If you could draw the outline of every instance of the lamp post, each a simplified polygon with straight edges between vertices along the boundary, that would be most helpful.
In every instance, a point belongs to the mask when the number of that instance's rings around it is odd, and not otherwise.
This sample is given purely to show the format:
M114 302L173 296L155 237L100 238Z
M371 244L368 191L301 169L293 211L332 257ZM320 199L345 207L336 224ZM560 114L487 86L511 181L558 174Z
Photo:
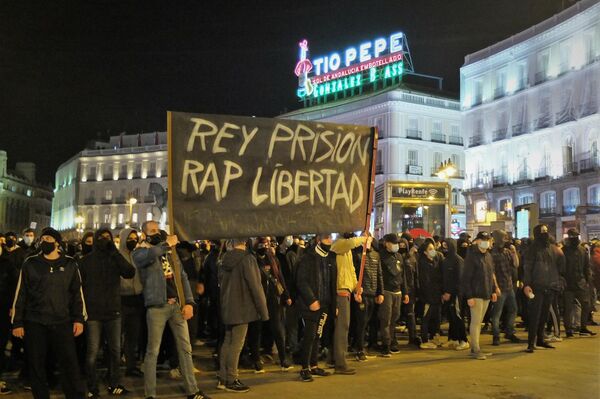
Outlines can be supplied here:
M76 230L78 234L78 238L81 238L81 236L83 232L83 226L84 220L83 216L79 215L75 216Z
M450 184L449 179L456 175L458 171L455 165L450 158L446 161L441 162L435 174L440 178L446 181L448 185L449 196L448 205L449 217L447 221L447 231L451 231L450 230L452 219L452 207L451 202L452 196L452 189Z
M128 201L129 207L129 225L131 226L133 225L133 221L132 217L133 213L133 206L137 203L137 199L135 197L131 197Z

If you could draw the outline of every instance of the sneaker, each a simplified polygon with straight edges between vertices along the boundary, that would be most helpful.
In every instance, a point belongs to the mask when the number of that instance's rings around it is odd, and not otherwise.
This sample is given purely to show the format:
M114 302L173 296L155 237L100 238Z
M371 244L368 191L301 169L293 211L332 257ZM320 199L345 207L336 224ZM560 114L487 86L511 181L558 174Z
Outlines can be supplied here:
M470 345L468 342L464 341L460 341L458 345L455 348L455 350L460 351L468 349L470 349Z
M335 370L335 374L348 375L352 375L356 374L356 369L348 367L344 368L336 368Z
M435 343L431 342L427 342L420 344L419 348L420 347L422 349L437 349L438 346Z
M250 388L244 384L238 379L237 378L234 382L225 386L225 390L229 392L242 393L249 392Z
M469 355L474 359L479 360L486 360L487 358L488 357L484 354L480 352L473 352Z
M512 334L505 337L505 338L511 341L511 343L522 343L521 339L520 339L514 334Z
M500 338L496 336L494 336L493 339L492 345L495 346L499 346L500 344Z
M332 369L330 368L335 368L335 363L328 361L326 363L326 367Z
M295 368L288 362L286 361L281 364L281 371L283 372L287 372L294 369L292 368Z
M315 368L311 368L310 371L312 376L324 377L332 375L331 374L331 373L323 369L318 367L313 367Z
M119 386L112 387L108 387L108 389L107 389L109 394L115 396L125 395L130 392L127 389L121 385L117 385Z
M217 377L217 382L216 389L221 390L226 390L225 383L221 378Z
M5 381L0 381L0 395L7 395L12 393L13 391L9 388L8 387Z
M598 334L590 330L586 328L582 328L579 333L582 337L585 333L585 336L594 336Z
M211 398L207 395L205 395L202 391L198 391L194 394L190 395L187 396L188 399L209 399Z
M172 379L177 380L182 379L182 375L179 369L177 368L169 370L169 377Z
M390 347L390 352L393 353L399 353L400 351L400 350L397 344L392 344Z
M554 336L552 336L548 338L548 342L562 342L562 338L552 335Z
M263 361L259 361L254 363L254 373L256 374L260 374L265 373Z
M573 338L574 336L573 331L566 331L566 338Z
M359 351L355 356L356 360L360 362L363 362L368 361L367 357L363 351Z
M200 374L201 372L198 368L194 367L193 368L193 373L196 374Z
M555 349L555 347L546 342L541 342L543 343L537 343L536 346L541 348L550 349Z
M87 397L87 398L92 399L100 398L100 396L98 392L88 392Z
M138 368L134 368L132 369L126 370L125 374L127 377L142 378L144 375L142 371Z
M448 340L447 347L450 349L455 349L459 344L460 343L456 340Z
M430 341L438 347L444 346L440 338L440 335L438 334L436 334Z
M313 381L312 372L310 369L302 369L300 372L300 377L302 382L311 382Z

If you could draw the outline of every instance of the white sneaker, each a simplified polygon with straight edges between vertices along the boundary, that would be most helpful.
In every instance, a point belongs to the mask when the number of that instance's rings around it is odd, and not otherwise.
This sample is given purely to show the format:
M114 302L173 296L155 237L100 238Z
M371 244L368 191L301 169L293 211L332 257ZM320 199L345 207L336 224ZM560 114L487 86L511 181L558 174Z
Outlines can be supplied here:
M460 341L458 345L454 348L455 350L460 351L465 350L470 348L470 344L468 342L464 341Z
M436 334L432 340L430 342L434 343L437 347L439 347L443 346L443 341L442 343L441 338L439 334Z
M177 368L169 370L169 374L170 378L176 380L182 379L182 375L178 368Z
M425 343L421 343L420 346L421 349L437 349L438 346L435 343L431 342L427 342Z
M553 335L549 337L548 336L547 341L552 343L553 342L561 342L563 341L562 338L561 338Z
M451 349L456 348L459 344L460 343L456 340L449 340L447 346L447 347Z

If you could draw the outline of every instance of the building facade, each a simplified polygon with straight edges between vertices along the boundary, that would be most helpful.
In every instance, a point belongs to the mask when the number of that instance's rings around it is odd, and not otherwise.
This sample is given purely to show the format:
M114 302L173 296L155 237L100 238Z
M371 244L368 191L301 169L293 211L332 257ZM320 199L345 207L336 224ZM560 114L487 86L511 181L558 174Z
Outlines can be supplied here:
M512 37L466 57L461 72L462 127L467 138L465 191L467 199L467 227L474 232L502 227L521 237L530 236L530 226L538 222L547 223L560 240L572 226L580 229L585 239L600 236L600 121L599 106L600 84L600 3L592 0L583 0L559 14ZM534 210L535 223L516 224L517 212L521 209Z
M14 170L8 170L7 165L8 158L6 151L0 151L0 232L12 231L19 234L26 228L33 228L38 233L45 227L50 225L51 208L53 195L52 188L48 185L41 184L36 181L36 169L35 164L27 162L17 162Z
M378 127L379 137L376 164L376 182L372 228L378 238L389 232L401 232L421 227L433 235L450 236L452 228L451 218L455 227L465 224L464 212L465 205L462 193L464 172L464 156L463 139L461 134L459 102L455 99L443 96L439 92L412 88L408 85L401 84L376 92L339 100L298 110L279 116L288 119L331 122L372 126ZM448 181L441 179L435 174L441 163L450 159L459 171Z
M127 226L138 227L146 220L158 220L164 229L167 223L166 193L167 187L167 148L165 132L112 136L108 142L95 142L92 148L84 150L60 166L56 174L56 183L55 196L52 205L52 226L71 235L75 235L85 230L108 228L115 232Z

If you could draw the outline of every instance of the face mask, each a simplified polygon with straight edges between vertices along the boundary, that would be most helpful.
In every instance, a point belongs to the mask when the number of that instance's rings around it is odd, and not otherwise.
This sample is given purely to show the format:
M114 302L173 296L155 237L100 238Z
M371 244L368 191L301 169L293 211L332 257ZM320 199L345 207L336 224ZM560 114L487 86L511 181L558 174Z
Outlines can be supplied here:
M392 244L390 250L390 252L395 253L397 253L399 250L399 245L397 244Z
M40 246L40 248L43 254L46 255L47 255L53 252L55 249L56 248L55 243L51 242L43 241Z
M480 241L479 245L478 243L479 248L483 249L485 250L489 248L489 241Z
M323 243L319 243L319 245L323 251L328 252L329 252L329 251L331 247L331 245L327 245Z
M153 245L157 245L161 243L162 239L161 235L160 233L152 235L148 236L147 236L146 240L149 244Z
M82 247L82 251L81 251L83 255L85 255L91 252L93 248L93 245L88 244L84 242L81 246Z
M437 251L434 249L430 250L428 250L427 253L428 257L432 259L434 259L437 255Z
M129 251L132 251L137 245L137 241L135 240L127 240L126 242L126 246Z
M27 236L23 238L24 243L26 244L24 245L30 246L33 242L33 238L31 237L27 237Z
M15 240L11 238L7 238L9 239L6 239L6 245L8 248L12 248L15 244Z
M97 244L100 250L107 250L109 246L110 240L105 238L100 238L99 240L98 238Z
M288 237L285 239L285 243L287 247L290 247L293 243L293 239L292 237Z
M265 256L267 252L267 249L265 248L258 248L256 251L256 253L260 256Z
M578 246L580 243L580 239L577 237L570 237L569 240L570 244L574 246Z
M549 241L549 233L547 232L542 232L544 233L540 233L539 238L543 243L548 243Z
M407 253L407 248L405 247L400 247L398 250L398 251L400 254L404 254Z

